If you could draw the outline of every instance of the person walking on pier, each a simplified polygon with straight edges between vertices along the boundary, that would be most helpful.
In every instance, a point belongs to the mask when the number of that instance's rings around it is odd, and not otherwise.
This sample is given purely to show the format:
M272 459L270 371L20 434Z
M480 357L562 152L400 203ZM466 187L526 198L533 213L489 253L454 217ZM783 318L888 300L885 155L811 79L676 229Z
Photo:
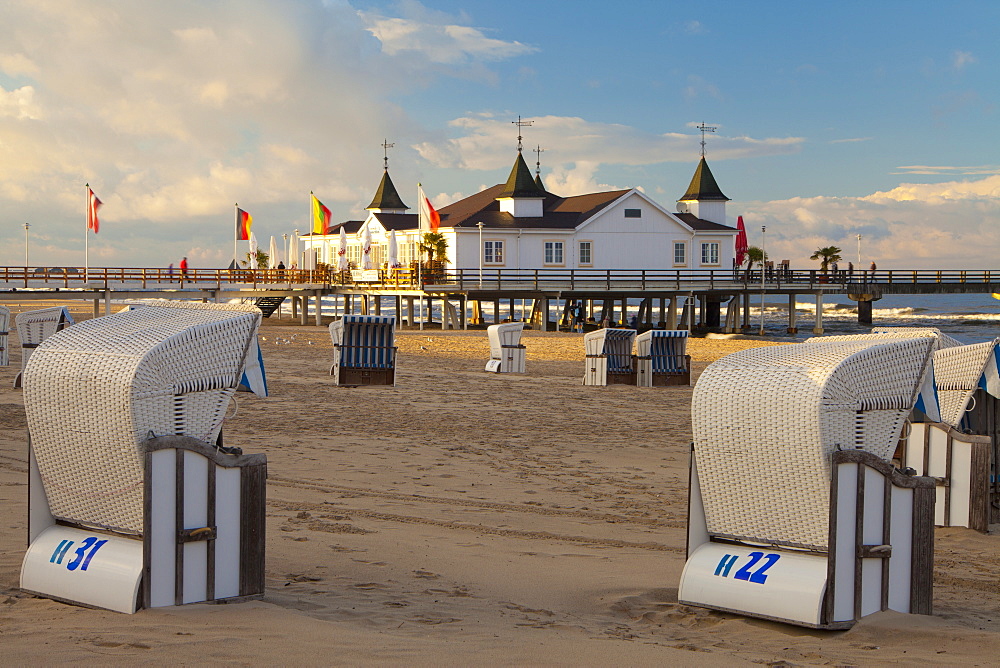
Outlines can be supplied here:
M187 274L188 264L186 256L182 258L179 266L182 279L187 279Z

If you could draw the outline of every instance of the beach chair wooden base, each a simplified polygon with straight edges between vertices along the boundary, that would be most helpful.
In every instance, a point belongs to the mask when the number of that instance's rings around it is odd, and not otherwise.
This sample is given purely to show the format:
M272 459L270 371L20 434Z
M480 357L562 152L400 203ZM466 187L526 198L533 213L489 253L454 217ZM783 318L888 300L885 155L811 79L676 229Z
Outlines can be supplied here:
M932 614L934 480L930 478L903 475L880 458L858 449L833 453L831 478L828 552L775 545L764 546L742 537L709 535L693 451L689 493L688 558L682 574L678 597L680 603L821 629L847 629L864 616L885 610L917 614Z
M334 365L331 369L331 373L334 377L336 385L350 387L381 386L395 386L395 370L391 368L359 368L338 366Z
M22 563L20 585L25 591L57 600L131 614L142 608L170 606L201 602L230 602L263 597L264 590L266 456L226 454L204 442L185 436L162 436L143 442L145 467L143 481L144 528L141 535L130 535L52 517L33 452L29 464L29 547Z
M490 372L503 373L525 373L526 348L522 345L503 345L501 348L501 356L497 358L491 358L487 364L485 370Z
M637 383L638 387L657 387L680 386L688 386L691 384L690 361L690 356L685 356L685 370L665 372L656 372L652 371L652 363L640 357L638 358Z
M961 526L985 533L989 527L992 501L997 503L1000 499L992 498L990 487L992 438L983 435L963 434L943 423L913 423L907 438L903 440L899 454L901 465L912 469L919 475L932 477L936 483L935 524L939 526Z

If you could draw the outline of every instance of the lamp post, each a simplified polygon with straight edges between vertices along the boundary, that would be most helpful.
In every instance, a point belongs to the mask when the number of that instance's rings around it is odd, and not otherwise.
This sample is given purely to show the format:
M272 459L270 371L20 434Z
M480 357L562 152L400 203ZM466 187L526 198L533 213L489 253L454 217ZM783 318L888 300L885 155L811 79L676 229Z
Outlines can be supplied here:
M283 233L284 251L284 259L289 259L288 255L289 249L288 242L289 236L286 232L284 235ZM286 264L286 270L290 266L290 262Z
M481 221L476 224L479 230L479 288L482 289L483 281L483 265L484 249L483 245L482 234L484 223Z
M30 227L30 223L24 222L25 236L25 268L27 271L29 264L29 240L28 231Z
M861 270L861 246L862 234L857 234L858 248L857 255L858 259L858 269Z
M759 335L764 336L765 310L765 285L766 263L766 226L762 226L762 244L761 248L762 254L761 285L761 311Z

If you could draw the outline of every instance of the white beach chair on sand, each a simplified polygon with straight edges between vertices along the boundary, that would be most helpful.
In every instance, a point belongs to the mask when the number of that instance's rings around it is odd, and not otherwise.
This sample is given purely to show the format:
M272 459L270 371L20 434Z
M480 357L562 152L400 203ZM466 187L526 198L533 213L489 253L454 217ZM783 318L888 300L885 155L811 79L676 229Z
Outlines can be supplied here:
M584 334L586 358L584 385L604 386L617 384L636 385L635 359L632 353L633 343L636 336L636 329L627 329L603 328Z
M689 334L687 330L650 330L636 336L637 362L637 385L641 387L651 387L690 384L690 356L685 353Z
M33 351L46 339L53 334L73 324L73 319L66 307L51 307L43 309L23 312L17 315L15 320L22 351L22 371L17 374L14 381L14 388L21 387L24 370Z
M486 365L485 370L490 372L507 373L525 373L526 349L520 342L524 326L524 322L512 322L491 325L487 327L487 333L490 346L490 359Z
M263 589L266 458L222 447L221 428L260 322L261 312L254 307L170 302L89 320L52 336L36 349L24 372L24 401L29 433L29 546L21 568L21 588L44 596L130 614L140 608L262 597Z
M886 609L912 613L931 613L934 480L901 474L889 463L916 396L934 344L930 338L805 343L743 350L720 359L702 372L692 397L693 437L687 559L678 593L680 602L820 628L847 628L863 616Z
M0 366L6 366L9 364L8 341L10 317L10 312L8 307L0 305Z
M329 325L329 330L334 349L334 360L331 370L336 386L395 386L396 348L394 344L395 318L390 316L346 315Z
M914 469L918 475L932 476L938 482L935 523L942 526L965 526L985 533L991 523L1000 522L1000 396L1000 338L988 342L947 348L935 352L933 360L933 381L937 412L926 410L930 417L921 422L914 422L904 438L899 456L902 465Z

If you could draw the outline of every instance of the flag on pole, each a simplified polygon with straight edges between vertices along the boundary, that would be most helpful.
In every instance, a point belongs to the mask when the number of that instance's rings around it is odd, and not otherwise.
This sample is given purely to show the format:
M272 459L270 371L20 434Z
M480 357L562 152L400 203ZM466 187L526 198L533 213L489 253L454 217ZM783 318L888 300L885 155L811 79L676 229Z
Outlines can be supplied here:
M250 239L252 220L252 216L245 211L237 207L236 212L236 240L238 241Z
M748 247L748 241L742 216L738 216L737 230L738 230L735 240L735 258L737 267L741 267L745 260Z
M418 216L419 228L421 232L437 232L440 224L440 216L424 193L422 185L418 184Z
M325 206L311 193L312 205L312 234L325 235L329 234L331 217L331 210Z
M97 197L91 188L88 185L87 228L98 234L99 228L98 209L102 206L102 202Z

